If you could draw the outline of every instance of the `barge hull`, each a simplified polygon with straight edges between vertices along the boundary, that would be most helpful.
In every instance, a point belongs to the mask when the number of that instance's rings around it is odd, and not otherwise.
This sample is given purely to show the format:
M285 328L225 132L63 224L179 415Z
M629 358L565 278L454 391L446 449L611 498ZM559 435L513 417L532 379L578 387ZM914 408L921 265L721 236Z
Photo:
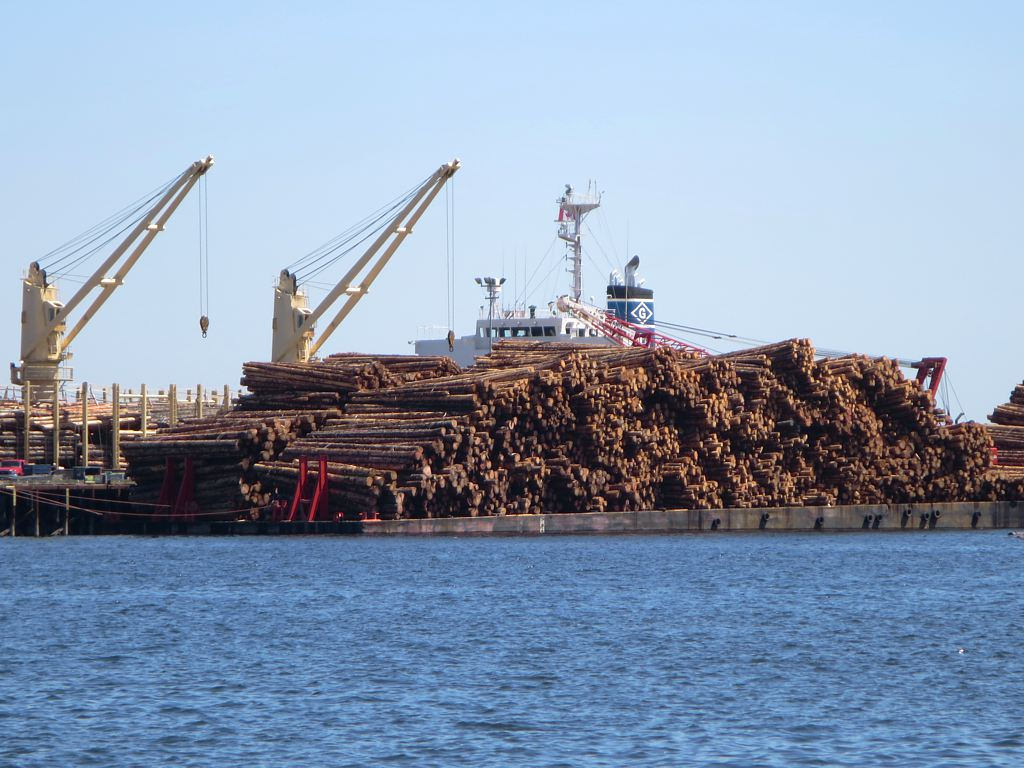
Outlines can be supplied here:
M763 531L770 532L813 532L983 530L1024 528L1024 503L1003 501L999 502L973 502L859 505L824 507L788 507L761 509L677 510L558 514L324 523L225 522L208 524L209 533L231 535L350 534L382 536L473 536L706 533Z

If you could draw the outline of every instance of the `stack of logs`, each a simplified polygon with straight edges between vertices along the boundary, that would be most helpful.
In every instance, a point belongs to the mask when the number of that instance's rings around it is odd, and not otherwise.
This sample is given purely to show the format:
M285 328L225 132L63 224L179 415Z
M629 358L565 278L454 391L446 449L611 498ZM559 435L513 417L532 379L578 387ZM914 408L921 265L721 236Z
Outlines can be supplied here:
M306 411L299 413L236 411L218 416L188 420L177 426L161 430L145 439L136 440L123 446L132 478L137 484L132 499L142 506L175 501L161 496L169 462L173 466L171 478L182 479L185 470L183 461L187 456L193 460L195 504L205 514L229 513L240 508L239 494L245 495L245 503L261 506L270 503L269 494L261 494L259 481L252 470L256 462L274 459L291 441L316 429L329 417L339 415L337 410Z
M405 382L460 372L458 366L448 357L386 356L373 356L354 354L335 354L315 363L272 363L250 362L244 364L241 383L249 389L249 394L239 397L239 408L245 410L295 409L304 407L315 408L336 408L342 406L354 392L396 385Z
M1020 493L1020 486L1005 486L990 473L991 441L983 427L972 423L952 425L915 383L905 379L894 361L855 356L818 361L808 340L794 340L703 360L667 349L624 349L535 342L503 342L466 372L363 389L346 384L344 414L325 419L322 428L292 442L274 459L257 464L257 474L286 496L295 485L299 457L327 457L331 512L352 519L492 515L657 508L707 508L988 499Z
M996 407L988 419L993 423L987 426L996 450L997 472L1008 480L1012 479L1019 480L1024 477L1024 383L1017 385L1011 393L1009 402Z
M47 404L34 405L31 412L31 427L29 433L29 455L24 457L24 428L25 418L23 404L17 401L2 401L0 405L0 459L28 458L29 463L44 464L59 463L62 467L80 466L82 454L82 420L81 407L73 403L62 403L60 409L60 462L54 462L52 407ZM90 403L89 408L89 465L111 468L113 405L108 403ZM121 439L127 441L141 435L141 415L137 412L131 413L122 408L120 418Z
M273 499L274 484L255 471L257 463L278 461L291 442L311 433L343 415L342 409L354 392L369 387L392 386L460 370L449 358L440 357L337 355L309 364L271 363L245 363L242 381L250 390L233 410L209 418L193 418L123 446L131 477L138 483L132 496L141 506L159 504L170 464L173 478L182 479L187 457L192 459L195 482L195 507L207 516L228 515L241 510L266 508Z

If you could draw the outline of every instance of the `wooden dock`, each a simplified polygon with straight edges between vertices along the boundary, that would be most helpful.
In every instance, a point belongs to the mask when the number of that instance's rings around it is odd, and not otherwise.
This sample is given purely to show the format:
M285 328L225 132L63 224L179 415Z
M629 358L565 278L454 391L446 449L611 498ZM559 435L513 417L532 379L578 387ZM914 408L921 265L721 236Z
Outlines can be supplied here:
M121 532L118 526L133 509L127 493L135 484L129 480L117 480L104 483L50 476L41 476L0 482L0 536L45 536Z

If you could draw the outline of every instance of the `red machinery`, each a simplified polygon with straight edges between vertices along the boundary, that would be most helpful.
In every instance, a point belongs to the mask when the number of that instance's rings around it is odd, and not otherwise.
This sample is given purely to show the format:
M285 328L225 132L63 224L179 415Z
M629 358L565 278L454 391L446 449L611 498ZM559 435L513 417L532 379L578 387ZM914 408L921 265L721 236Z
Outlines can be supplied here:
M604 311L567 297L561 297L558 301L559 309L574 316L600 332L619 346L648 348L667 347L681 351L695 353L703 357L711 356L707 350L687 343L648 328L641 327L619 318L610 312Z
M946 357L926 357L916 362L910 363L910 367L915 368L917 372L916 381L921 388L929 392L934 401L948 361Z
M311 522L328 519L327 460L325 456L321 456L318 461L318 470L315 482L309 482L308 473L309 459L305 457L300 458L299 476L286 521L295 522L301 510L304 514L307 522Z
M696 354L703 357L712 356L707 350L647 328L635 325L620 318L611 313L566 297L561 297L558 301L559 310L572 315L600 332L619 346L648 348L665 347ZM901 366L917 369L916 380L918 385L935 399L948 361L946 357L925 357L918 361L897 360Z
M198 504L195 499L195 471L192 457L187 455L184 459L183 473L180 484L177 479L177 460L173 457L166 457L164 477L158 502L158 509L171 516L172 521L183 522L194 522L199 509Z

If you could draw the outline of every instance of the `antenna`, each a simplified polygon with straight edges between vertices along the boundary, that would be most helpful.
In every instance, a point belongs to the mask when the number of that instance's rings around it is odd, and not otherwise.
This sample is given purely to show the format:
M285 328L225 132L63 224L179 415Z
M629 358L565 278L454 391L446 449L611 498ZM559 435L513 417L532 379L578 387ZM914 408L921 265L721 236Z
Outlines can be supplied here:
M587 194L577 193L570 184L566 184L563 196L558 199L559 209L557 222L559 226L558 237L567 243L567 258L572 266L568 271L572 274L571 297L578 302L582 294L582 259L581 226L586 215L600 206L600 194L596 193L594 182L589 182Z

